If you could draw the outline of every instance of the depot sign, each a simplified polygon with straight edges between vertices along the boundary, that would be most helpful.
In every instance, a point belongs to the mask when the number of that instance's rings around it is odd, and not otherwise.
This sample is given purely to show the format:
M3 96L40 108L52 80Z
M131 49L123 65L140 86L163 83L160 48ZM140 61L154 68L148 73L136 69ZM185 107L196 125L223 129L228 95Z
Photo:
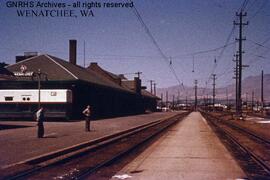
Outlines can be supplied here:
M13 72L15 76L33 76L34 72L28 71L27 73L27 66L25 65L21 65L20 67L20 71L14 72Z

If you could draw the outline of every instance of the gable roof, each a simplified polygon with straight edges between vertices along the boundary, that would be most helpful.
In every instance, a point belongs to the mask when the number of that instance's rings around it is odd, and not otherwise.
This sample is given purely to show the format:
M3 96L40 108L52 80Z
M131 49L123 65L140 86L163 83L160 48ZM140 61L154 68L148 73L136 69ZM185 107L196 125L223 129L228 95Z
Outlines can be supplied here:
M134 85L134 80L129 80L123 79L122 75L117 75L107 71L103 69L95 63L95 68L91 67L86 68L86 69L78 65L75 65L57 57L45 54L37 56L32 57L6 67L8 71L15 72L20 71L20 67L24 64L27 68L27 71L34 72L38 72L39 69L47 75L47 81L70 81L79 80L94 84L112 88L130 93L135 94ZM158 97L143 89L142 88L141 93L143 96L152 98L159 99ZM121 83L118 82L121 80Z
M0 75L4 75L13 76L15 75L7 69L3 67L0 67Z
M118 75L115 74L105 70L102 68L96 63L92 63L86 68L88 71L92 71L100 75L104 78L113 82L117 84L123 88L129 91L133 91L134 93L134 89L131 88L124 83L123 82L123 77L125 81L126 78L124 76Z
M141 95L148 97L157 99L161 99L155 95L144 89L142 89L141 93L143 94Z
M0 81L5 80L15 80L15 78L14 74L5 68L0 66Z
M123 88L127 90L131 90L131 91L135 92L135 81L133 80L128 80L122 75L117 75L107 71L102 68L96 63L91 63L89 67L85 68L90 71L90 70L94 71L102 76L107 79L119 85ZM141 89L141 95L145 96L146 97L157 99L159 99L160 98L156 96L144 89ZM121 83L118 82L120 81Z
M123 86L128 87L130 89L135 90L134 80L125 80L123 81L122 82ZM156 99L161 99L148 91L144 89L141 89L141 93L143 96Z
M21 64L26 66L28 71L37 72L39 68L42 72L47 74L47 78L50 82L50 80L55 81L70 81L79 80L94 84L95 84L112 88L119 90L127 91L126 89L122 87L117 84L112 82L96 73L94 71L88 70L80 66L72 64L66 61L56 57L50 55L44 54L45 55L41 55L26 59L15 64L7 66L7 69L13 72L20 71ZM129 93L133 91L128 91Z

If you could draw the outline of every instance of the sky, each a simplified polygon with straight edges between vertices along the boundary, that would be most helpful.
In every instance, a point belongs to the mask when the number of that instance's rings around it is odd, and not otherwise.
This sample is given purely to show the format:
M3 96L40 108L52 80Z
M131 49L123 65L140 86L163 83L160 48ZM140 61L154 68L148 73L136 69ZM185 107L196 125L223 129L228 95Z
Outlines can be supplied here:
M243 27L243 34L247 40L243 42L243 63L251 66L243 70L243 77L259 75L262 69L266 73L270 73L270 0L264 0L161 0L134 0L133 3L149 31L147 32L138 19L134 12L134 8L92 8L94 17L22 17L17 16L16 9L27 10L32 8L7 8L7 0L2 0L0 4L0 49L1 57L0 62L11 64L15 63L15 56L28 51L50 54L68 60L69 40L76 39L78 47L77 63L84 67L84 41L86 66L91 62L96 62L104 69L117 74L125 74L128 78L132 79L137 71L142 72L141 76L143 84L149 88L150 80L154 80L159 88L182 84L186 86L194 86L194 80L198 79L198 85L211 87L210 77L211 73L217 73L217 87L222 87L234 83L233 76L233 69L236 65L232 60L237 49L238 45L234 39L238 37L239 27L233 25L233 21L240 21L235 15L243 3L247 3L243 12L247 12L247 16L243 18L244 22L249 21L248 26ZM92 2L130 2L123 0L98 0ZM65 1L53 0L49 2L62 2L71 3L77 1ZM222 49L226 43L230 45ZM81 9L77 7L76 14ZM33 10L45 10L40 8ZM90 1L80 1L81 3Z

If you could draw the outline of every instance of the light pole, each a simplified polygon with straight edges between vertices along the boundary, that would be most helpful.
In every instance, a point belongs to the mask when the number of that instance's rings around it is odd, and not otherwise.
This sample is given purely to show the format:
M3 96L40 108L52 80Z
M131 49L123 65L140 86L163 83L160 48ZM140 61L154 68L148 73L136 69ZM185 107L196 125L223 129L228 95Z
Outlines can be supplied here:
M37 73L34 73L34 76L37 76L38 80L38 109L40 109L41 105L41 80L43 74L46 81L47 79L48 81L47 74L43 73L42 73L40 69L39 68Z
M37 72L38 78L38 109L40 109L40 102L41 90L40 92L41 86L41 71L42 70L38 69L38 74Z

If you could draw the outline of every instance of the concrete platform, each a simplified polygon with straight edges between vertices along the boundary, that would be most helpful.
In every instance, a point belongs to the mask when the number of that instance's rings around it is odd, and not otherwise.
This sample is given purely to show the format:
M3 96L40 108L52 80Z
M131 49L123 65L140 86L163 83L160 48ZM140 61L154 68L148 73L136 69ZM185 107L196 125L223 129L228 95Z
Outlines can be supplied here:
M151 179L155 180L174 179L221 179L231 179L246 178L245 174L240 167L207 124L199 112L194 112L174 127L158 141L153 144L145 151L133 161L117 173L112 179L128 178L133 179Z
M85 121L73 122L44 122L45 130L45 138L37 139L37 131L36 122L12 121L0 121L0 125L7 126L27 126L23 128L8 129L4 130L0 130L0 142L1 146L0 151L0 167L4 167L18 162L55 151L98 138L105 136L150 122L171 117L178 113L172 112L166 113L155 113L133 116L105 119L91 122L91 132L85 132L84 129Z

